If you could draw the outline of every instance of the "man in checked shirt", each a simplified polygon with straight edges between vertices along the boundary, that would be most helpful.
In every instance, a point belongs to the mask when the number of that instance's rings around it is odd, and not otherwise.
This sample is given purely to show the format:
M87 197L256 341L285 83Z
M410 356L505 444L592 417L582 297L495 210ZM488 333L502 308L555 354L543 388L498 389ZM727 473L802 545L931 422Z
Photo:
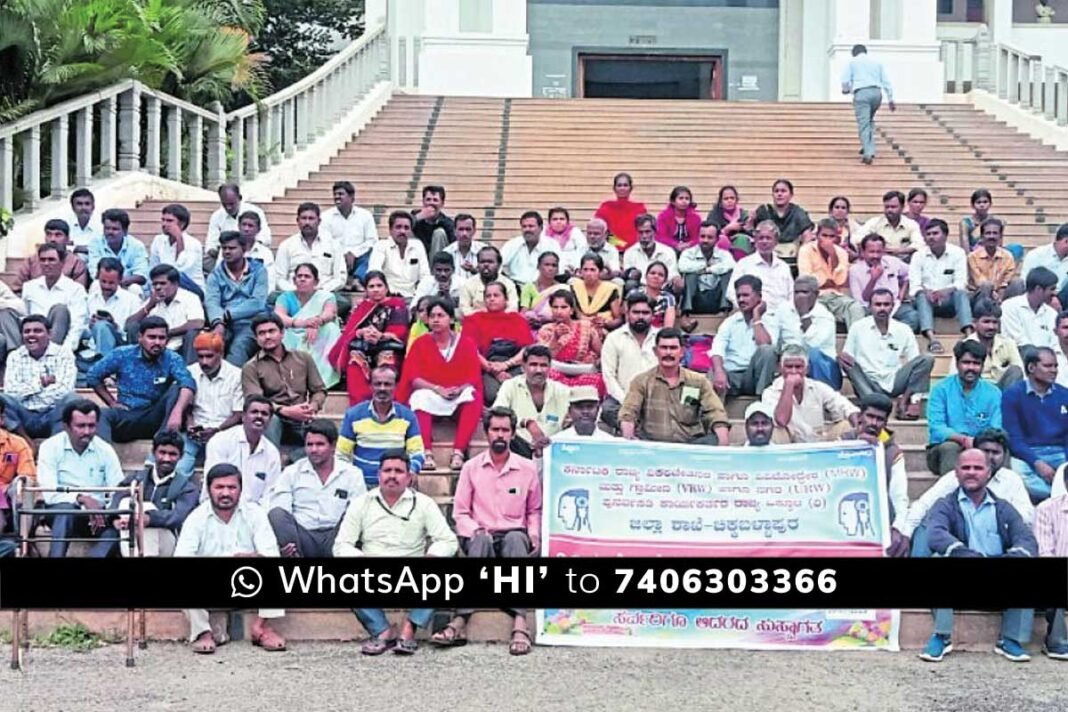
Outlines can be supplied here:
M1050 498L1038 505L1035 511L1034 534L1038 544L1039 555L1046 557L1068 557L1068 493ZM1046 609L1048 628L1042 651L1048 657L1055 660L1068 660L1068 630L1065 623L1065 608ZM1056 476L1064 478L1068 472L1068 468L1061 467Z

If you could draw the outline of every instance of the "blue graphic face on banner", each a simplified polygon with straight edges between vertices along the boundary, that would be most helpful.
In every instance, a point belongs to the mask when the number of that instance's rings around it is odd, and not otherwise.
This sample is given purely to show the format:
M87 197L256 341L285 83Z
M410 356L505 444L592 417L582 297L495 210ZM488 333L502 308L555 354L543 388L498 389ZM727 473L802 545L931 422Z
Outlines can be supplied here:
M843 497L838 504L838 515L839 523L847 535L853 537L863 537L874 534L870 498L868 492L854 492Z
M567 531L591 531L589 516L589 491L585 489L570 489L562 493L558 501L557 515Z

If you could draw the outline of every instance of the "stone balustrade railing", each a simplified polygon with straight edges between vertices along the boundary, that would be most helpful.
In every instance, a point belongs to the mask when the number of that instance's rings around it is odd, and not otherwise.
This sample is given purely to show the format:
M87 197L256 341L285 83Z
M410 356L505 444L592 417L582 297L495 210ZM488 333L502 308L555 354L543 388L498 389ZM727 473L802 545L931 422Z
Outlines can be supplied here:
M225 114L217 103L208 110L149 88L134 80L125 80L100 91L38 111L0 126L0 208L12 210L17 193L24 212L37 209L45 198L64 198L74 186L89 186L120 171L142 171L193 186L213 188L225 180L248 181L309 146L378 81L388 77L388 44L384 26L373 27L304 79L256 103ZM47 159L50 185L42 185L42 167ZM48 156L42 155L42 137L48 136ZM22 168L16 176L16 150Z
M1068 125L1068 69L1056 65L1044 64L1041 57L1007 44L991 42L984 27L975 38L967 40L947 40L942 42L947 93L966 93L974 89L986 90L1005 101L1038 114L1060 126Z

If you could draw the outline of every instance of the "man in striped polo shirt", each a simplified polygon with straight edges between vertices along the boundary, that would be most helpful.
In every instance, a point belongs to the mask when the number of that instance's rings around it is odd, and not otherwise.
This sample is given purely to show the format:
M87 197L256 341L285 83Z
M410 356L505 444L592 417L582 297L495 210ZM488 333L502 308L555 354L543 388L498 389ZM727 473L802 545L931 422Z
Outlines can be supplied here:
M407 452L411 461L411 471L418 474L425 459L420 429L414 413L407 407L394 401L396 374L391 367L378 367L371 372L372 398L348 409L344 417L338 443L338 454L344 458L351 457L354 464L361 469L368 491L378 486L378 472L381 455L387 450L400 449Z

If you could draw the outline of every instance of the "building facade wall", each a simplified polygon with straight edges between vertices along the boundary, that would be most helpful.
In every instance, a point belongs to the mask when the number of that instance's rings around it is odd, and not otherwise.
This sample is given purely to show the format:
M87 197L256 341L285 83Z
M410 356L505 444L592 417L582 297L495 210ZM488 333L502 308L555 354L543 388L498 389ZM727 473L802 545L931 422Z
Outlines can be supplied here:
M630 53L677 53L722 51L725 61L724 97L731 100L776 100L778 95L779 31L779 0L528 0L528 30L533 68L533 96L538 97L570 97L578 95L577 52Z

